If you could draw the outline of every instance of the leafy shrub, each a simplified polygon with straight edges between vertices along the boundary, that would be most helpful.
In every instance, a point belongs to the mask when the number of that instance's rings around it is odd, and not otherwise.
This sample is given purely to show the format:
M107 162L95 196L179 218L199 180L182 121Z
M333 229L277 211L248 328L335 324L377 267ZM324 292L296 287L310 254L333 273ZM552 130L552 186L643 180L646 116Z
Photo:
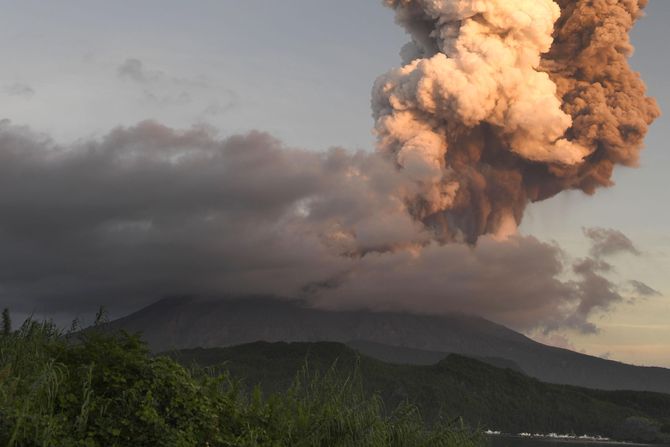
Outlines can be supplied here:
M110 335L94 330L72 337L64 336L50 324L27 321L20 329L0 335L0 445L15 446L177 446L474 446L482 443L483 437L458 424L439 423L427 430L416 407L406 404L389 413L378 396L369 397L362 391L356 378L344 379L334 374L310 374L305 368L289 391L264 398L258 389L249 395L226 374L214 375L202 370L189 371L168 357L152 357L137 336L126 334Z

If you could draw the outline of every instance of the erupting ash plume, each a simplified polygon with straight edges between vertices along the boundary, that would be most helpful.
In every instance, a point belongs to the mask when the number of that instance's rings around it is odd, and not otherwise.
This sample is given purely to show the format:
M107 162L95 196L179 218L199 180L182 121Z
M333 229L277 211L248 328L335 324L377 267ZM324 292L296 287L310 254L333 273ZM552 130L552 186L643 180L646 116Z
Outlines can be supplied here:
M591 195L598 186L610 186L614 165L635 166L648 126L660 114L654 100L646 97L644 84L626 61L632 50L628 35L647 0L385 0L386 5L395 9L397 21L409 32L413 40L402 50L403 66L380 77L374 85L372 103L379 151L393 160L421 188L417 196L406 198L410 213L433 229L442 241L461 240L474 243L480 235L514 232L528 203L543 200L567 189L579 189Z
M53 312L106 304L129 310L165 294L220 296L259 294L299 298L316 307L406 311L429 314L460 312L479 315L521 330L572 328L591 333L597 330L591 319L621 303L658 294L652 287L631 278L620 286L607 256L642 254L624 234L604 227L583 230L593 247L585 259L570 260L560 247L515 233L527 204L573 188L592 194L598 186L609 186L614 165L635 166L647 127L659 113L654 101L646 97L643 83L626 63L632 50L627 35L645 4L638 0L386 0L413 39L403 50L404 65L377 79L371 101L378 138L378 152L351 152L337 147L323 153L287 147L262 131L222 138L206 125L179 131L151 121L113 130L107 135L62 146L27 128L0 119L0 300L28 314L36 303ZM140 83L157 76L131 60L119 72Z

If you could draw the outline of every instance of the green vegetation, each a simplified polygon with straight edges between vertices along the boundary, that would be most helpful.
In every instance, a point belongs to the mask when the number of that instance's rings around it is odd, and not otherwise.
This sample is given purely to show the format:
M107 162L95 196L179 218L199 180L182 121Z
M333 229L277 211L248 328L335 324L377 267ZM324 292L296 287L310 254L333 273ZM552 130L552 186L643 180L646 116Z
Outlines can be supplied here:
M526 432L598 434L624 440L667 443L670 439L670 395L629 391L611 392L542 383L513 370L499 368L455 354L432 366L393 365L363 356L339 343L256 343L228 348L186 350L152 357L139 337L124 333L110 334L96 329L64 335L48 323L29 321L13 332L8 312L4 312L0 336L0 446L323 446L477 446L487 444L481 433L466 427L490 428L510 433ZM102 311L95 320L101 324L105 319Z
M198 368L189 370L166 356L152 357L138 337L125 334L111 335L95 330L74 336L58 332L51 324L28 321L15 332L5 323L6 331L0 334L0 446L82 446L337 446L475 446L484 443L481 435L470 431L461 424L437 422L427 429L416 407L403 402L393 411L387 411L380 396L365 393L357 376L341 376L336 368L324 369L298 368L283 392L263 393L258 389L249 392L224 371L220 374Z
M5 308L2 313L2 326L1 331L3 335L9 335L11 332L12 325L11 320L10 313L8 308Z
M300 369L306 359L313 370L325 371L335 362L342 374L357 368L362 378L362 384L366 392L379 394L385 403L392 407L406 401L415 403L429 424L434 421L461 417L469 425L511 433L529 432L601 435L624 440L648 442L670 442L670 395L649 392L605 391L544 383L511 369L504 369L462 356L451 355L437 364L428 366L390 364L360 355L346 346L338 343L268 343L260 342L227 348L183 350L170 354L184 365L196 364L230 372L235 377L245 378L248 387L260 384L267 393L279 392L289 387L296 370Z

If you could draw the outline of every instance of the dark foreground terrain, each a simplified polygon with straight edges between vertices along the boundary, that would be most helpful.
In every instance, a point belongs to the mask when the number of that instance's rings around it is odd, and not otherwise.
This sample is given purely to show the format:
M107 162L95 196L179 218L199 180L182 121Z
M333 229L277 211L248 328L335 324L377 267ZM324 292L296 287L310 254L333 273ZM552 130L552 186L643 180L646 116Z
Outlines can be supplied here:
M340 343L255 343L227 348L173 351L166 355L152 355L138 336L104 331L98 327L84 332L62 334L49 324L28 321L18 331L0 331L0 446L173 446L182 447L210 446L408 446L485 446L488 442L482 433L488 428L513 432L530 431L599 434L633 441L664 442L670 431L670 395L646 392L609 392L543 383L516 370L453 354L433 365L401 365L388 363L362 355Z
M111 335L91 330L84 334L64 336L48 324L27 322L19 331L0 331L0 445L11 447L246 447L261 446L284 447L340 446L345 447L471 447L487 445L483 435L458 423L439 423L427 428L415 406L405 404L389 411L379 397L364 394L354 382L341 380L334 375L318 376L305 374L285 392L262 396L258 393L246 393L229 374L216 375L201 369L188 370L166 356L151 356L139 338L123 334Z
M174 352L170 355L184 365L195 364L229 372L235 377L243 378L248 388L259 385L266 394L288 389L299 371L304 368L323 373L334 368L341 377L359 376L363 388L367 394L378 393L390 409L404 402L415 403L429 424L438 420L453 420L461 417L468 425L510 433L551 433L603 435L612 438L651 442L670 441L670 395L650 392L620 391L601 391L578 387L543 383L511 368L499 368L481 361L453 354L433 365L406 365L390 364L361 355L345 345L337 343L275 343L258 342L229 348L193 349Z

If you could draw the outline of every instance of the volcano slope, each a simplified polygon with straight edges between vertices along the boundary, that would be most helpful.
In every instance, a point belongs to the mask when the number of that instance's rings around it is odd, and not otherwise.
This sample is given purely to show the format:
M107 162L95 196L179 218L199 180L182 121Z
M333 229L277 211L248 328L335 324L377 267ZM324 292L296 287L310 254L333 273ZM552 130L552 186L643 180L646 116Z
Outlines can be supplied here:
M496 365L501 366L501 361L509 361L528 376L550 383L571 385L606 390L628 390L670 393L670 369L635 366L544 345L512 330L479 317L454 314L441 316L424 316L400 313L363 311L333 312L309 308L299 302L283 300L272 297L245 297L232 299L167 298L157 302L135 313L107 324L108 330L123 330L140 333L153 352L192 348L225 347L258 341L277 342L309 342L330 341L348 343L366 354L396 363L421 364L434 363L452 353L483 359L497 359Z

